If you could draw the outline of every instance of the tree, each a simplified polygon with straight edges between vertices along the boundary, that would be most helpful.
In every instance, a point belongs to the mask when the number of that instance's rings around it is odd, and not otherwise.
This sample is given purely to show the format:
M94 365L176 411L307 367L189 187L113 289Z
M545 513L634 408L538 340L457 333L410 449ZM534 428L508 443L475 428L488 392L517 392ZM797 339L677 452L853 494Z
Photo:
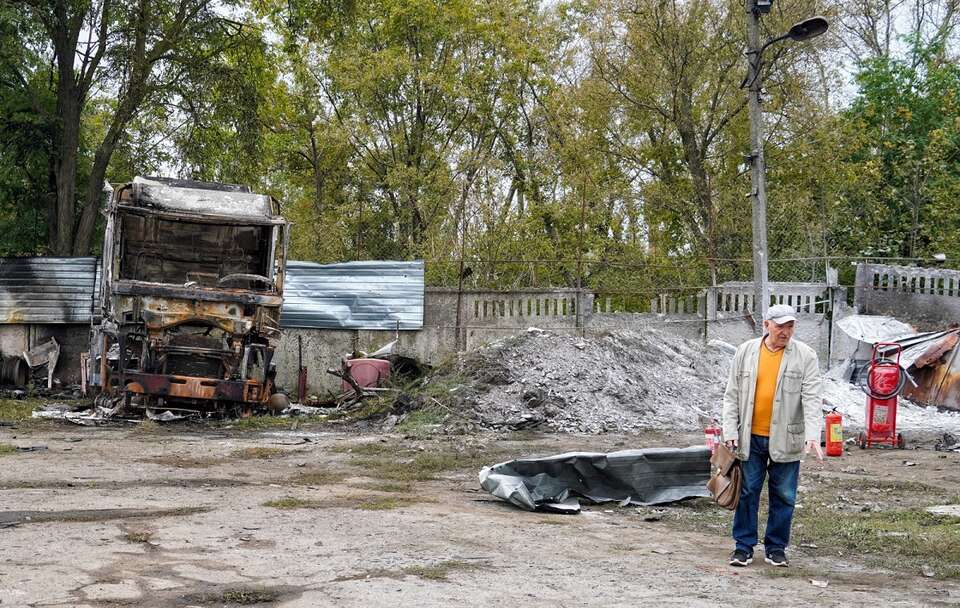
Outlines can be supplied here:
M946 249L952 258L960 254L954 234L958 226L955 195L960 187L960 71L955 62L945 59L940 45L927 49L913 39L914 48L903 58L881 57L867 61L857 77L860 92L844 116L853 135L848 140L846 163L857 173L870 178L847 185L842 213L851 220L838 217L836 240L840 246L873 255L923 257Z
M243 28L219 14L230 4L209 0L26 0L24 15L42 29L46 39L33 47L34 52L49 57L56 69L52 79L56 104L51 146L56 190L55 204L48 219L52 227L49 248L56 255L84 255L91 249L97 216L103 200L102 185L112 157L128 126L146 107L161 103L166 96L178 94L176 82L186 71L211 64L222 50L230 46ZM102 95L114 99L102 135L94 145L83 195L77 196L84 113L92 100Z

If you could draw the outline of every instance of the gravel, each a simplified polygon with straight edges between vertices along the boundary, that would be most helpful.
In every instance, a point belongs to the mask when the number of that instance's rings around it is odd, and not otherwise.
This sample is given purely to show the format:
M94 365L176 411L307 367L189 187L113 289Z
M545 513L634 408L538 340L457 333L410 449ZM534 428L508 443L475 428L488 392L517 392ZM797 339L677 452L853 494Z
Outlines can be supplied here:
M479 350L464 355L453 364L435 372L427 381L448 388L440 401L449 403L456 415L449 417L445 426L466 430L487 429L532 429L568 433L626 433L648 430L696 431L702 428L704 419L719 418L723 391L735 346L713 339L706 345L652 329L614 332L597 337L580 338L531 328L522 334L499 340ZM942 411L900 399L898 429L960 432L960 412ZM866 396L854 385L825 377L822 397L844 415L844 428L863 428Z

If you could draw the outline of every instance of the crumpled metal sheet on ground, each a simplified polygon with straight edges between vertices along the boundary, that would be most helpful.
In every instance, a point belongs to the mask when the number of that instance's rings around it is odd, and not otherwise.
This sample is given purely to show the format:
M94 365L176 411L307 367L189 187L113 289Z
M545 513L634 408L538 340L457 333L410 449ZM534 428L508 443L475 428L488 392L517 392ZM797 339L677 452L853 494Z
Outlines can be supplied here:
M488 492L523 509L568 512L579 511L578 497L595 503L617 501L625 504L644 505L664 504L689 498L709 496L706 486L710 472L710 451L705 447L694 446L687 448L647 448L604 453L574 452L540 458L518 459L483 468L479 475L481 487Z

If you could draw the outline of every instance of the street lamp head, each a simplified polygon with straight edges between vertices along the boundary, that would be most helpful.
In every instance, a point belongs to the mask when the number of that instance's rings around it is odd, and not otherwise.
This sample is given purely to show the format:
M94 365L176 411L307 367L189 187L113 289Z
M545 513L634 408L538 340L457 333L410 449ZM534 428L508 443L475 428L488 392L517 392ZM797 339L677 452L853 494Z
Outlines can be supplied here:
M816 16L807 19L792 26L787 34L790 39L797 41L802 41L811 39L820 35L827 31L828 27L828 22L826 18L821 16Z

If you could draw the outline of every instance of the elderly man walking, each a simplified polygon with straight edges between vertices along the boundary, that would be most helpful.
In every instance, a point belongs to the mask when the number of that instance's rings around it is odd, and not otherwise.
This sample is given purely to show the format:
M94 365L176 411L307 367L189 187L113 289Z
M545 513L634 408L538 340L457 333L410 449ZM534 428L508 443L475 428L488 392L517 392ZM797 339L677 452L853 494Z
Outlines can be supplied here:
M821 461L820 435L822 415L821 383L817 354L810 346L792 339L796 317L793 307L781 304L769 307L763 322L764 336L741 344L734 356L723 400L722 429L724 442L742 461L743 484L733 523L734 550L728 563L733 566L748 566L753 560L753 551L758 539L758 510L764 479L768 475L769 508L764 539L765 562L774 566L787 567L786 555L796 497L801 456L813 449Z

